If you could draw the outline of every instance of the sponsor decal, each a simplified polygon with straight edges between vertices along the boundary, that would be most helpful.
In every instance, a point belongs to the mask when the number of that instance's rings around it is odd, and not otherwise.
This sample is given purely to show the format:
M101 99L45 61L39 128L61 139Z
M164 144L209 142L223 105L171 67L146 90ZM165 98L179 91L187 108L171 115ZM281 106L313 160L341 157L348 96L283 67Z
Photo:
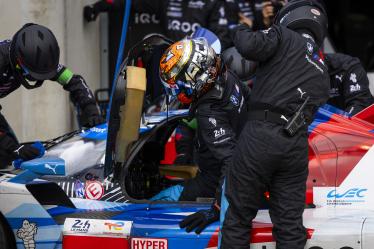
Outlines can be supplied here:
M131 241L131 249L167 249L168 247L168 243L167 239L159 239L141 238L132 238Z
M143 13L135 13L135 24L159 24L159 20L157 18L155 14Z
M312 44L308 42L307 43L307 50L308 54L312 55L314 50L314 48Z
M310 59L308 55L305 56L305 57L309 64L310 63L311 64L323 74L324 72L322 68L313 61Z
M98 133L104 133L108 130L105 128L92 127L90 130L90 131Z
M185 33L189 33L195 31L201 25L198 23L196 23L182 22L178 20L169 20L168 26L168 30L170 30L181 31Z
M85 193L84 188L84 182L83 184L80 180L76 180L74 184L74 191L77 198L84 198L85 194L83 193Z
M90 220L87 220L75 219L73 224L72 225L70 229L71 232L84 233L88 233L89 229L91 226Z
M339 89L340 88L331 88L329 91L329 96L332 97L340 96Z
M234 95L231 95L230 98L231 102L236 106L239 106L239 102L238 98Z
M24 248L27 249L33 249L36 247L34 238L36 234L38 229L36 224L35 223L31 223L27 220L23 220L22 226L21 228L17 230L17 237L23 241Z
M51 170L53 173L54 174L56 175L57 174L56 169L58 165L57 164L55 165L51 165L46 163L45 166L45 168Z
M96 200L100 200L104 193L104 189L101 182L97 181L87 181L86 184L85 191L85 195L86 199Z
M220 130L214 130L214 134L215 138L219 138L225 135L225 130L222 128L218 129Z
M300 94L300 98L302 99L304 94L307 92L303 92L301 88L297 88L297 90Z
M320 16L320 11L316 9L312 8L311 10L311 14L312 13L315 15Z
M69 234L81 234L98 236L102 235L106 235L109 237L129 237L132 225L132 221L107 220L93 219L82 219L66 218L63 231L64 235Z
M367 189L353 188L350 189L344 192L340 193L335 190L330 191L327 195L327 198L335 198L340 199L353 198L357 197L358 198L364 198L365 196L365 194L363 193L367 192Z
M338 188L337 189L333 188L334 189L327 190L327 192L325 192L325 199L324 197L327 206L349 206L353 205L357 203L365 203L366 201L366 195L368 191L368 189L364 188L352 188L344 190L342 190Z
M189 1L188 6L188 8L198 9L202 9L204 6L205 4L206 3L200 0L198 1Z
M215 128L217 125L217 123L215 118L210 117L208 120Z
M354 83L358 82L357 81L357 75L355 73L351 73L350 78L350 80Z
M335 78L339 80L341 83L342 81L342 79L343 75L335 75Z
M164 63L168 62L170 59L174 57L174 55L171 50L169 50L163 62Z
M110 231L122 231L124 228L125 222L105 222L104 224L108 229Z
M358 84L354 84L356 85L350 85L350 91L351 93L356 92L361 90L361 86Z

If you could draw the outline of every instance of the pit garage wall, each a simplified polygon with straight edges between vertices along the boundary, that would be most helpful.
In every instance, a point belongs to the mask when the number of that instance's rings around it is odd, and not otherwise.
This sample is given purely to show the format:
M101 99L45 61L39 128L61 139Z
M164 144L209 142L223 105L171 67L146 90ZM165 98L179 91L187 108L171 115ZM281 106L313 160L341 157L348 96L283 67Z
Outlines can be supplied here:
M85 23L82 14L84 5L94 2L89 0L0 0L0 40L8 39L24 24L28 22L43 24L50 28L56 36L61 50L60 63L66 65L74 72L83 76L92 90L100 88L100 55L99 22ZM13 128L20 141L43 140L58 136L74 129L76 121L72 106L69 100L68 93L58 84L47 80L42 87L34 90L27 90L22 87L0 101L3 108L1 112L7 119Z

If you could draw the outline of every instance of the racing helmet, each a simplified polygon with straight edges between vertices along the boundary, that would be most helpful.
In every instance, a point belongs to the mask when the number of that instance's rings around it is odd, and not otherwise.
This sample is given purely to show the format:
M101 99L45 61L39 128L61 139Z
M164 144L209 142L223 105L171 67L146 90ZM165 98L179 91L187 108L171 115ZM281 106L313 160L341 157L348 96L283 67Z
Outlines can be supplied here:
M236 47L231 47L223 51L223 52L221 56L224 63L227 67L229 69L235 73L239 78L242 81L246 81L254 77L257 65L257 63L253 61L247 60L237 51Z
M208 43L204 38L192 39L187 38L173 44L164 52L161 58L159 71L162 84L163 84L168 95L172 95L177 97L179 101L185 104L190 104L195 99L197 99L209 90L214 84L215 79L217 78L220 65L220 60Z
M59 58L60 52L57 40L51 30L41 25L30 23L26 24L13 36L10 47L10 61L14 72L17 77L26 88L35 88L38 83L31 86L27 80L41 82L44 80L50 79L56 76L59 62Z
M293 30L300 30L304 29L309 31L315 40L317 45L321 46L326 35L328 26L327 14L323 4L323 2L315 0L295 0L293 1L289 1L278 13L275 19L275 24L283 25Z

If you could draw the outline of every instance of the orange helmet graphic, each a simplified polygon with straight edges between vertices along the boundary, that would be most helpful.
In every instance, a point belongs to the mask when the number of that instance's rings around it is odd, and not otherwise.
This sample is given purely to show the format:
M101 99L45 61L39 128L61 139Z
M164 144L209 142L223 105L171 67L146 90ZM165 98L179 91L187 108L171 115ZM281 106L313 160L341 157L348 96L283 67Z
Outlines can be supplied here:
M197 98L211 88L217 76L218 68L217 57L213 49L210 47L205 39L185 39L171 45L164 53L160 61L160 78L168 94L175 96L183 103L190 104L193 98Z

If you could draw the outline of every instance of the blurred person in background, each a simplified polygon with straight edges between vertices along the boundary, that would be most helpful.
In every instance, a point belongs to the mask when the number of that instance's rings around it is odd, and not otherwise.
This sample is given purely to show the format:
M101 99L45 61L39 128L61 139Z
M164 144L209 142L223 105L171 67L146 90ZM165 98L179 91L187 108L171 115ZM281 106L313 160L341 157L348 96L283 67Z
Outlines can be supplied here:
M227 48L232 44L227 27L228 23L226 17L224 0L203 0L199 1L191 0L132 0L132 10L138 12L154 13L160 21L160 24L164 31L163 33L170 39L176 41L182 39L188 35L189 35L199 27L203 27L208 29L215 33L219 38L223 48ZM100 0L94 4L86 6L84 9L84 15L86 20L94 20L100 12L111 10L113 8L122 10L125 0Z
M325 62L328 67L330 78L330 98L327 103L332 105L347 112L351 115L354 115L374 103L374 99L369 88L369 81L366 72L358 58L349 56L349 55L338 53L333 54L325 54Z
M3 98L20 87L21 85L27 89L34 89L42 86L43 82L47 80L57 81L65 90L69 91L72 102L79 108L82 114L80 117L80 124L85 127L92 127L106 121L101 115L93 95L82 76L74 74L72 71L59 63L60 52L57 40L51 30L41 25L28 23L19 30L15 34L11 40L5 40L0 42L0 98ZM13 159L31 160L39 155L39 150L32 146L27 144L23 145L19 144L14 133L3 115L0 112L0 167L8 165Z
M269 28L272 24L276 15L281 8L287 3L287 0L273 0L269 1L257 0L226 0L227 12L228 20L230 29L235 27L238 24L246 24L254 30L260 30Z

